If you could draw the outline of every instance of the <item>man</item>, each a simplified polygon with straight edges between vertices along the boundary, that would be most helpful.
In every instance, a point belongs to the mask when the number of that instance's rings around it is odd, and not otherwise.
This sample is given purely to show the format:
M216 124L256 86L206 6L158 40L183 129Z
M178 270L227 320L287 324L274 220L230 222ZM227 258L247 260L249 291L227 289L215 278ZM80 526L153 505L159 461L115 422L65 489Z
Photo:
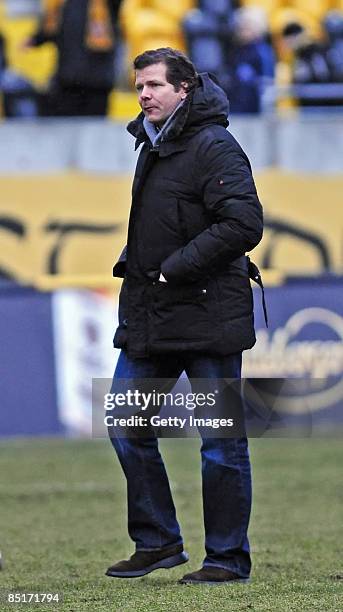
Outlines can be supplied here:
M252 347L255 341L252 297L245 254L257 245L262 235L262 210L256 192L248 159L227 129L228 101L224 92L205 74L197 75L194 66L184 54L168 47L143 53L135 59L136 87L142 112L127 128L136 137L136 149L142 143L134 181L127 248L114 268L114 275L125 277L120 297L119 324L113 345L122 349L113 380L112 391L123 390L124 379L156 384L169 378L169 389L184 370L190 379L208 379L210 389L223 378L240 378L242 350ZM200 570L184 576L181 582L204 583L247 581L251 565L247 534L251 501L251 477L246 437L218 439L202 434L202 467L206 557ZM187 561L166 473L154 432L147 436L110 436L126 476L128 488L128 530L137 550L129 560L116 563L107 570L107 575L115 577L138 577L160 568L169 568Z
M82 2L78 0L45 0L45 9L38 30L23 45L24 49L42 45L47 42L55 43L58 54L56 71L52 79L46 96L42 97L41 114L51 116L105 116L107 112L108 97L114 85L116 34L118 14L121 0L86 0Z

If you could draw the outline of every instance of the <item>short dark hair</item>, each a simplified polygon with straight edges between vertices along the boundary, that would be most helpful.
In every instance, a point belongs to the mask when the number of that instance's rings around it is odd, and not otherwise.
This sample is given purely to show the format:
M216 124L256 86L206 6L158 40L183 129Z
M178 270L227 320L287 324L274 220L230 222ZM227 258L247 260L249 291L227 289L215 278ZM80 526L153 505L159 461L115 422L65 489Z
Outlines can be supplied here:
M297 22L290 22L285 25L285 26L282 31L282 35L285 37L291 36L298 35L303 32L304 32L304 27L300 24Z
M188 91L192 90L198 83L198 75L194 65L188 57L181 51L169 47L152 50L148 50L136 57L133 63L134 70L140 70L152 65L159 63L164 63L167 68L166 75L167 81L173 85L176 91L179 91L182 81L187 84L186 90Z

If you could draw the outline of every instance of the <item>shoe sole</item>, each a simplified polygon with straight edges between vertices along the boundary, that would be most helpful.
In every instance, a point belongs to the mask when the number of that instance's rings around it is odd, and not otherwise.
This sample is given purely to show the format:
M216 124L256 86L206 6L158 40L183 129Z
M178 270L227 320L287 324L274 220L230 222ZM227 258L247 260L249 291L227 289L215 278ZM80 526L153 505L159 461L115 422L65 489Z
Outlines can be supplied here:
M107 570L106 575L110 577L127 578L131 578L140 577L148 574L158 569L169 569L187 562L189 560L189 556L185 551L176 555L169 557L164 558L157 562L140 570L128 572L121 572L111 571Z
M220 585L224 585L240 583L250 583L250 579L249 578L245 579L240 579L231 580L223 581L209 581L191 580L187 580L179 579L178 584L196 585L200 584L204 584L213 586Z

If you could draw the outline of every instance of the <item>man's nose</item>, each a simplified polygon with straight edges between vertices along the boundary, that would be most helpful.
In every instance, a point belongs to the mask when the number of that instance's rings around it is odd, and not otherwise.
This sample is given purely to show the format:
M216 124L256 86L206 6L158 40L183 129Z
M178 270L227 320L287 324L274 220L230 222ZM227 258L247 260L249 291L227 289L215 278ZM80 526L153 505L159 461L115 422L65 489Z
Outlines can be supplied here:
M151 98L151 91L148 87L144 86L141 92L141 98L143 99L147 99Z

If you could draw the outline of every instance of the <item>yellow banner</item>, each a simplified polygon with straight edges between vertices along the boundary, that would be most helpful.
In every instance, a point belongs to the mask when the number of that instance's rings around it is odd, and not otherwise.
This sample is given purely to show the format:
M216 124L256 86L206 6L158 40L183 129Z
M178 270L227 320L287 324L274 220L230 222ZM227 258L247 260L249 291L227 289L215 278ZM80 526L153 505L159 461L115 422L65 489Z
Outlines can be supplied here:
M2 276L12 277L24 282L34 282L39 276L49 274L111 276L112 266L126 240L127 225L130 203L131 177L102 177L70 173L54 176L0 178L1 201L0 210L0 223L1 241L0 268ZM337 272L341 266L342 211L341 196L343 189L343 177L329 178L293 175L271 170L257 174L256 180L259 193L266 215L266 230L263 242L254 252L254 260L263 267L268 266L284 272L312 273L319 272L326 257Z

